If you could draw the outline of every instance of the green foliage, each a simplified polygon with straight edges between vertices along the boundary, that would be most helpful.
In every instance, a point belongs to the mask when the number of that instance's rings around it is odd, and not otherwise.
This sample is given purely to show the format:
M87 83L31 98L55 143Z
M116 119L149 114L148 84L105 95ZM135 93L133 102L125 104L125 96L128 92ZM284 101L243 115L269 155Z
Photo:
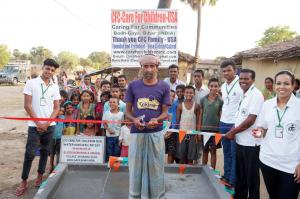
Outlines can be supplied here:
M260 40L256 42L257 46L264 46L268 44L276 43L277 42L281 42L293 39L294 38L298 35L297 32L291 30L289 26L273 26L265 30L264 35Z
M6 45L1 45L0 43L0 68L1 68L9 62L10 56L11 56L9 51Z
M31 58L30 54L27 54L20 51L18 49L14 49L13 51L13 55L15 60L31 60Z
M92 66L92 61L88 58L84 59L86 58L80 58L80 65L82 66L86 66L84 67L88 66Z
M111 64L111 59L110 54L107 53L103 51L99 52L93 52L89 55L87 59L91 60L92 64L91 66L96 69L98 69L112 65Z
M44 46L37 46L39 47L35 47L31 48L30 52L31 58L31 63L34 64L42 64L44 60L48 58L52 58L53 57L53 53L48 49L43 47Z
M75 68L79 63L79 57L75 54L71 52L65 51L63 51L58 54L58 59L57 57L58 62L63 69L67 70L71 70Z
M97 69L103 68L111 65L111 58L109 53L103 51L99 52L96 51L91 53L87 58L80 58L75 54L71 52L65 51L61 51L57 56L57 60L63 69L68 70L72 70L76 68L79 64L82 66L86 67L88 66ZM48 49L42 46L38 46L36 47L32 47L29 54L23 53L18 49L14 49L12 55L15 60L31 60L31 64L42 64L45 59L49 58L53 58L53 52ZM10 53L6 45L0 45L0 68L9 62L10 57Z
M198 6L199 2L202 6L209 4L207 5L214 6L215 6L217 1L218 0L180 0L183 2L190 5L193 10L196 11L198 10Z

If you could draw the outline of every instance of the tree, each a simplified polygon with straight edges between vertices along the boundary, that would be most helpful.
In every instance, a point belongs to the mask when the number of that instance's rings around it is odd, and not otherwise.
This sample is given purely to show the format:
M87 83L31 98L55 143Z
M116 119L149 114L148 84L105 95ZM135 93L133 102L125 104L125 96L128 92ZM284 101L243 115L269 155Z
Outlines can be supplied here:
M201 28L201 24L202 6L207 5L207 4L211 6L215 6L217 1L218 0L180 0L182 1L189 4L194 11L197 11L198 18L197 19L197 36L196 40L195 57L197 57L198 59L199 55L200 39Z
M277 42L281 42L289 40L291 40L297 36L298 35L297 32L291 30L289 26L273 26L265 30L264 35L260 40L256 42L257 46L264 46L268 44L276 43Z
M82 66L86 66L84 67L88 66L92 66L92 61L88 58L84 59L86 58L80 58L80 65Z
M58 54L58 59L57 57L58 62L61 66L63 68L66 70L71 70L75 68L79 63L79 57L75 54L71 52L65 51L63 51Z
M103 52L92 52L88 57L92 62L92 67L96 68L94 69L99 69L103 67L106 67L111 65L111 59L110 54L106 53L108 52L101 51Z
M24 53L17 49L14 49L13 52L14 59L19 60L30 60L31 58L32 57L28 54Z
M171 7L172 1L173 0L159 0L159 2L157 8L160 9L166 9Z
M44 60L48 58L52 58L53 57L53 53L48 49L43 47L44 46L39 46L37 47L32 47L30 51L31 58L31 62L34 64L42 64Z
M1 68L9 62L10 57L10 53L6 45L1 45L0 43L0 68Z
M19 59L20 55L21 57L21 53L18 49L14 49L13 51L13 55L15 59Z

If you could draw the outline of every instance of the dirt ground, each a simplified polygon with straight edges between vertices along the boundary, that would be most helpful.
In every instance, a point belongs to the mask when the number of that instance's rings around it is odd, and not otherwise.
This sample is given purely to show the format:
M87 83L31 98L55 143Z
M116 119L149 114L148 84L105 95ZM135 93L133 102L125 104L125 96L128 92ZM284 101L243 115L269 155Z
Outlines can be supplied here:
M0 119L0 189L0 199L10 199L17 198L14 196L14 192L17 186L21 179L22 166L27 135L27 122L19 121L8 120L4 120ZM10 116L23 117L25 116L25 112L23 108L23 86L0 86L0 93L3 95L0 97L0 101L1 107L0 116ZM19 198L23 198L27 199L32 198L37 189L33 187L33 181L36 176L37 166L38 162L38 158L36 158L33 163L30 175L30 185L28 193L24 196ZM222 171L223 163L222 150L218 150L218 160L217 169ZM267 195L262 178L261 180L261 198L266 199Z

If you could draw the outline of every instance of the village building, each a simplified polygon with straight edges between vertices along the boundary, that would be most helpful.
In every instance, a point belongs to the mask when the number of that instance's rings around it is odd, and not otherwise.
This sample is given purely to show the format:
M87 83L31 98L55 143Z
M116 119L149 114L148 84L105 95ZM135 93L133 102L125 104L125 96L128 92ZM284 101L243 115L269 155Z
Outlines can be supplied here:
M274 77L276 73L281 70L288 70L295 74L295 77L298 78L300 77L300 36L299 36L292 40L270 44L263 47L259 47L243 51L237 53L232 57L238 65L240 65L244 68L249 68L255 70L256 74L256 79L255 83L258 88L264 88L264 78L269 77L275 78Z

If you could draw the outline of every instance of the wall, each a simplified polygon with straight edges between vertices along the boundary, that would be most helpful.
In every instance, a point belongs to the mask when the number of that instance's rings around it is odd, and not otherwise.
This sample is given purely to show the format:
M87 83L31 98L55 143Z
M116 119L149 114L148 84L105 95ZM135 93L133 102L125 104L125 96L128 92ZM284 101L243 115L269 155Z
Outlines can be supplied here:
M264 86L264 80L266 77L270 77L274 78L275 74L281 70L288 70L294 73L296 78L300 78L300 57L296 58L293 58L282 60L275 62L272 60L257 60L243 59L242 62L242 67L244 68L248 68L253 69L256 73L256 79L255 83L258 88L263 88Z

